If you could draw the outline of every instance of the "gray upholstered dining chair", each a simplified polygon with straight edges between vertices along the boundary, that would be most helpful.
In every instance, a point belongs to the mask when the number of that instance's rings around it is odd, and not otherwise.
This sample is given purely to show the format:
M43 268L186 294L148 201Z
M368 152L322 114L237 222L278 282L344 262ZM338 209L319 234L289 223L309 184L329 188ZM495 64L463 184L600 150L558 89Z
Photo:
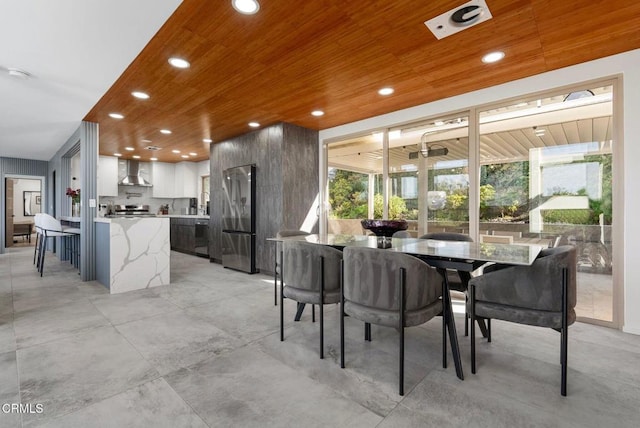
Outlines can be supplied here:
M278 300L277 289L277 279L280 274L280 270L278 261L279 259L279 255L282 249L281 243L279 241L276 245L276 253L274 270L276 279L274 282L274 305L278 306L277 305ZM280 230L277 234L277 238L284 238L294 236L298 236L309 235L309 233L301 230L286 230Z
M468 310L472 318L497 319L523 324L551 328L561 333L561 395L566 396L568 336L568 326L575 322L576 288L576 249L571 246L562 246L557 248L543 249L531 266L515 266L493 265L485 269L483 275L471 279L469 283L469 295ZM471 340L471 357L472 373L476 373L475 344L475 329L472 321ZM491 341L491 323L487 340Z
M282 276L280 298L280 340L284 341L284 297L288 298L300 303L305 303L319 306L320 342L320 358L324 358L324 305L340 302L340 289L342 252L336 248L299 241L283 241L283 265L281 266Z
M395 232L392 236L392 238L396 238L405 239L412 238L411 233L405 230Z
M448 268L447 273L447 278L450 290L458 291L465 294L465 303L467 300L467 294L468 284L471 277L470 272L452 270ZM447 241L472 242L474 241L469 235L460 233L448 232L432 232L420 236L420 239L429 239ZM465 311L465 336L469 335L468 334L469 316L467 311Z
M360 247L346 247L343 252L343 283L341 297L340 346L341 350L341 367L345 368L344 317L348 315L365 323L365 340L371 340L370 324L374 324L396 328L399 332L399 394L404 396L404 328L419 325L443 313L442 295L443 287L442 279L435 269L416 257L388 250Z

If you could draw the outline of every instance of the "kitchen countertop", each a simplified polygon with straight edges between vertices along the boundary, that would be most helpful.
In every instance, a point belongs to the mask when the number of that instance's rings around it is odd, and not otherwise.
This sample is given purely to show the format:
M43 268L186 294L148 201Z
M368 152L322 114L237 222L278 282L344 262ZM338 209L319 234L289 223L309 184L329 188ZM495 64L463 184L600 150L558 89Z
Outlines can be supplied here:
M182 218L205 219L209 220L210 216L204 215L188 215L173 214L169 215L165 215L145 216L125 216L125 215L113 217L96 217L93 221L100 223L111 223L111 220L118 219L133 219L156 218Z
M93 220L97 223L112 223L115 219L115 221L124 220L141 220L163 218L169 218L166 216L126 216L122 216L112 217L97 217Z

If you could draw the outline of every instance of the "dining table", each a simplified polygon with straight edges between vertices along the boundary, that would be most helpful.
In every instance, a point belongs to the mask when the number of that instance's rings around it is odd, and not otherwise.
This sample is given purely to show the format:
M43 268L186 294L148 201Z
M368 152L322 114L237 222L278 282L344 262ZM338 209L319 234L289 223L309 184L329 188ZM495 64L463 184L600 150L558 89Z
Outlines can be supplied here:
M531 265L544 246L531 244L527 245L491 243L483 243L460 241L448 241L414 238L390 238L367 235L332 234L313 234L275 238L267 238L270 242L300 241L342 249L348 246L354 246L374 248L384 248L388 251L400 252L418 257L436 269L442 277L445 289L443 297L443 315L445 319L443 335L448 335L457 376L460 380L464 379L455 323L446 270L451 269L461 271L471 272L488 263L511 265ZM282 250L275 252L275 264L280 260L281 272L284 268ZM446 339L443 348L443 366L447 368ZM298 320L304 307L303 303L298 309L296 316ZM273 279L276 286L278 279L277 270Z

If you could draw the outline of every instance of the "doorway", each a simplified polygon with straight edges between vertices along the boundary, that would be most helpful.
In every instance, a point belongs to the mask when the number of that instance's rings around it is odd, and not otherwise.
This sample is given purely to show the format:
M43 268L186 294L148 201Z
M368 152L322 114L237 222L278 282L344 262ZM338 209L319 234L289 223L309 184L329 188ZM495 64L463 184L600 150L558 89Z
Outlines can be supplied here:
M17 246L28 246L35 245L34 231L34 220L37 213L43 212L44 196L42 190L42 179L38 178L12 177L5 177L5 248Z

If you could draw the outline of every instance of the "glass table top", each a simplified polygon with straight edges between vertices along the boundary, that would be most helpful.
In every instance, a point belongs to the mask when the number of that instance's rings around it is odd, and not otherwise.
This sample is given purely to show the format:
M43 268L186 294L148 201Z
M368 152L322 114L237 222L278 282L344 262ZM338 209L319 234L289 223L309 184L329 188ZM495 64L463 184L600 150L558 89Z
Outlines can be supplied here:
M418 256L431 257L447 259L480 261L516 265L531 265L542 249L542 245L517 244L478 243L474 242L429 240L414 238L387 238L385 242L386 251L395 251ZM320 235L316 234L278 238L269 238L270 241L302 241L322 245L327 245L341 248L351 246L379 248L380 237L364 235L330 234Z

